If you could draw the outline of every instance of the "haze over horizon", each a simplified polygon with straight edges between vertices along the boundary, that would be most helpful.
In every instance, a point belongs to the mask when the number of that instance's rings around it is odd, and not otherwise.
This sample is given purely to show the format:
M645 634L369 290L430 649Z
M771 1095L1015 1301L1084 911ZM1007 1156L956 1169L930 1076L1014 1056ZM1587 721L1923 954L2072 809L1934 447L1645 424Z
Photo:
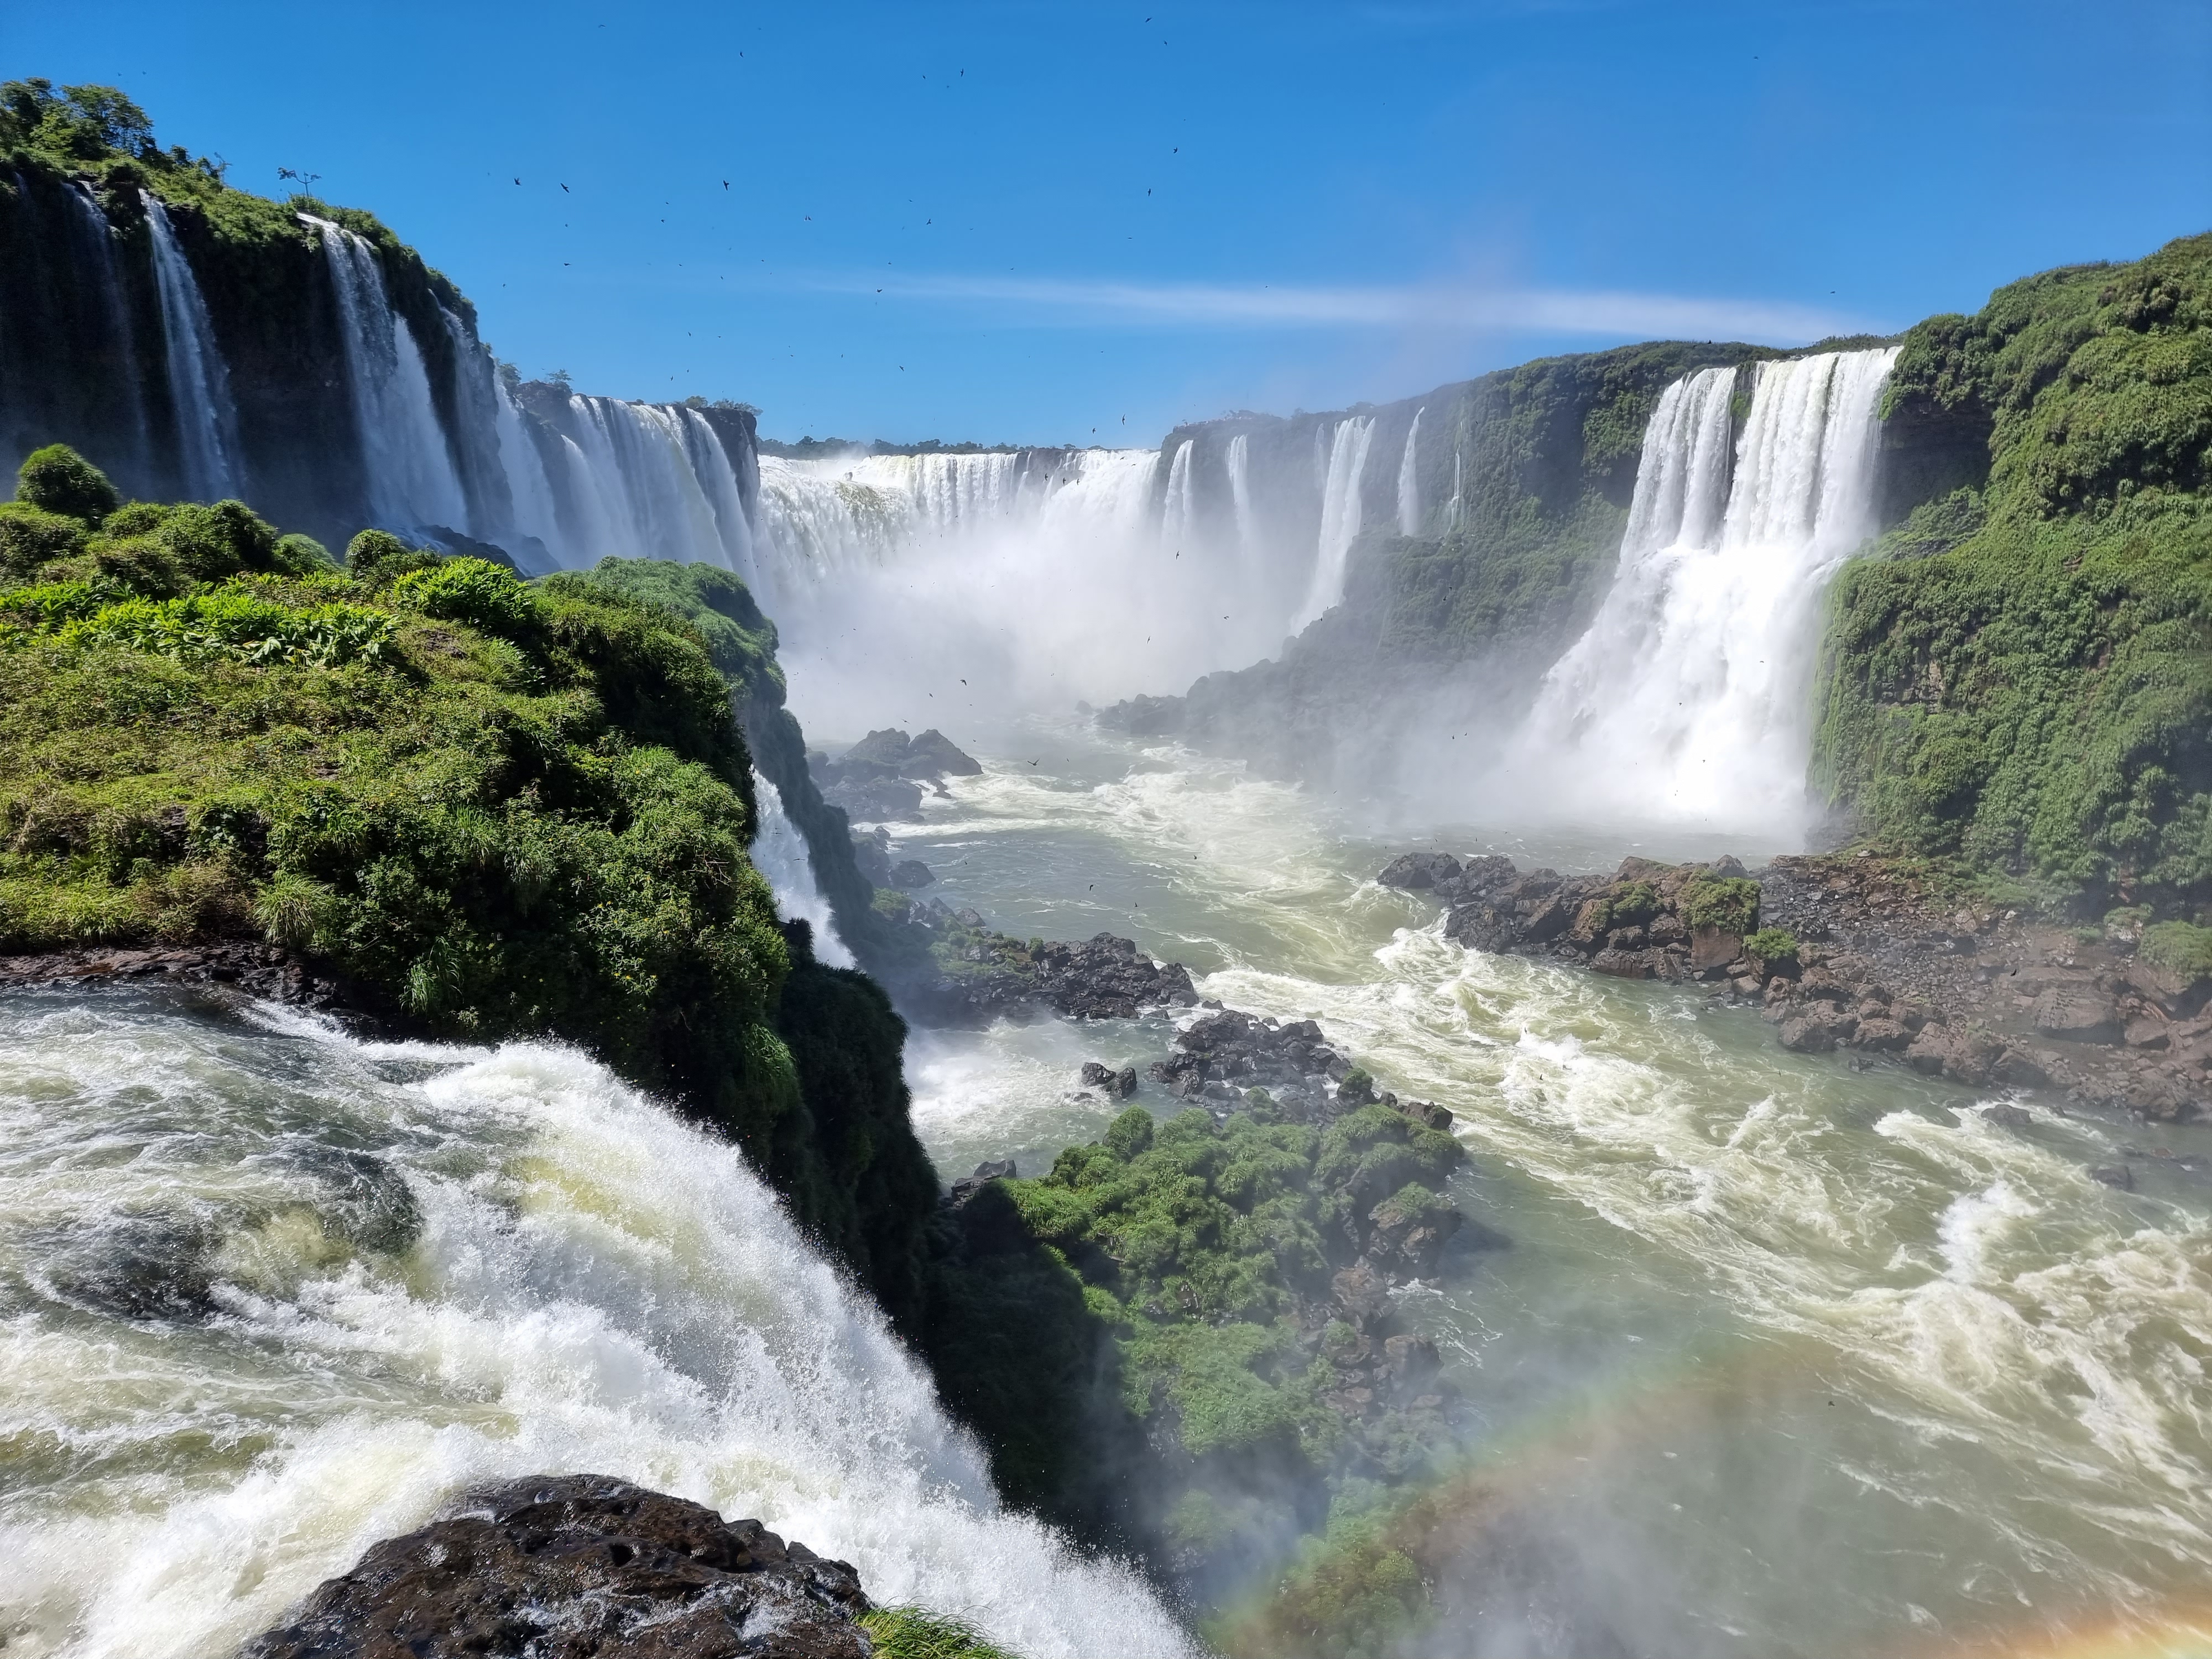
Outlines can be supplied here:
M987 5L939 11L926 27L879 5L817 11L396 6L370 19L240 6L220 32L174 9L115 4L95 37L61 9L18 10L0 22L7 73L119 85L147 109L162 141L222 156L241 188L281 194L289 167L328 200L376 211L477 302L483 336L527 375L566 369L579 387L632 398L732 397L757 404L772 435L1150 444L1171 426L1241 406L1284 411L1391 398L1537 356L1661 336L1796 343L1977 307L1994 285L2053 264L2134 257L2211 222L2212 19L2201 7L2144 0L2123 27L2069 30L2056 6L1834 4L1793 9L1614 3L1169 8L1141 0L1072 16Z

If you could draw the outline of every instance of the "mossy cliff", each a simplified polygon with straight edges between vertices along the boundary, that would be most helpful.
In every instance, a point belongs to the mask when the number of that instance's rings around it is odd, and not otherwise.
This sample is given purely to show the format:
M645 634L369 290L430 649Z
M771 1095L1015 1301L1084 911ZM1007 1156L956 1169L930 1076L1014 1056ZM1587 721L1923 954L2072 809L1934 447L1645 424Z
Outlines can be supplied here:
M1908 333L1886 396L1885 422L1903 433L1936 434L1952 460L1943 489L1843 573L1832 592L1814 777L1869 842L1950 860L1982 880L2090 913L2139 902L2188 913L2212 901L2212 236L2194 236L2133 264L2061 269L2000 289L1978 314L1932 318Z
M827 1246L846 1257L902 1322L919 1310L921 1238L937 1183L908 1127L898 1060L904 1030L874 984L813 962L798 930L788 939L746 851L755 826L750 757L730 712L731 685L686 620L588 574L528 583L483 560L445 560L372 531L356 538L347 568L232 501L209 507L123 503L99 472L58 447L27 462L18 499L0 512L0 951L261 936L309 957L416 1029L465 1038L546 1036L576 1042L730 1134Z
M318 240L299 213L330 219L365 237L375 247L392 308L407 319L450 430L454 420L455 353L475 348L475 311L462 294L373 216L301 195L280 203L228 185L221 164L158 145L145 112L110 88L54 88L36 79L0 86L0 459L11 467L33 446L58 440L79 447L136 494L169 498L184 493L178 426L164 370L163 331L144 198L161 200L194 272L227 366L255 507L276 520L335 541L367 520L367 501L338 311Z

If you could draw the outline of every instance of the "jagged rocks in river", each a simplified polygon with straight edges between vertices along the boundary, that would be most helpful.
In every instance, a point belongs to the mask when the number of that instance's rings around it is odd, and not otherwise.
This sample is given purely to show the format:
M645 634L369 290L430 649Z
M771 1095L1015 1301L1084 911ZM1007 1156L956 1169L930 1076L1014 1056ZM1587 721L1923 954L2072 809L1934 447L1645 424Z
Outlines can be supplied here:
M821 789L823 800L845 811L850 818L864 822L910 821L919 815L923 795L919 785L895 777L866 779L842 779Z
M1136 1066L1129 1066L1116 1070L1100 1062L1090 1061L1082 1066L1079 1076L1081 1084L1087 1088L1099 1088L1110 1098L1126 1098L1133 1097L1139 1085Z
M470 1659L489 1653L563 1659L866 1659L872 1646L855 1619L869 1607L854 1569L779 1538L754 1519L726 1522L713 1510L603 1475L532 1477L472 1490L422 1529L374 1545L349 1571L319 1586L289 1622L246 1644L240 1659Z
M1632 857L1612 877L1564 878L1547 868L1523 872L1504 857L1419 854L1395 859L1377 879L1409 890L1427 890L1449 907L1445 933L1469 948L1554 956L1624 977L1717 981L1735 996L1759 1000L1786 1048L1809 1054L1844 1051L1890 1057L1925 1073L1974 1086L2063 1089L2070 1100L2166 1120L2212 1115L2212 980L2188 980L2136 958L2124 933L2087 943L2069 930L1937 897L1911 872L1869 856L1780 856L1753 878L1735 860L1670 866ZM1764 924L1796 941L1793 956L1753 955L1753 931Z
M927 865L919 860L904 860L891 866L889 872L889 885L904 890L917 890L933 884L936 878Z
M916 997L935 1018L959 1020L986 1018L1032 1006L1046 1007L1071 1018L1133 1018L1149 1007L1188 1007L1198 1002L1188 973L1181 964L1157 963L1130 940L1103 933L1082 944L1039 941L1025 943L988 929L973 910L948 911L933 901L921 919L939 933L939 974Z

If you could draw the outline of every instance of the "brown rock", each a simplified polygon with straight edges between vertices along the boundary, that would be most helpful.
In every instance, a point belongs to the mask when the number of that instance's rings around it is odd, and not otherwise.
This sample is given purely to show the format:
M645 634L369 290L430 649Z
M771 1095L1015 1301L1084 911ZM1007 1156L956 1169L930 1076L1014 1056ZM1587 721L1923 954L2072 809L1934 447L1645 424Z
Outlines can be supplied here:
M1633 949L1609 948L1598 951L1589 964L1595 971L1624 978L1648 979L1653 976L1654 969L1647 952Z
M2032 1013L2035 1030L2041 1035L2066 1041L2101 1043L2116 1042L2121 1036L2117 1009L2111 1000L2085 986L2054 985L2040 993L2034 1000Z
M1710 926L1695 927L1691 932L1691 966L1695 969L1726 967L1741 954L1743 944L1741 936Z
M1910 1045L1914 1034L1902 1024L1887 1017L1861 1018L1852 1040L1853 1046L1878 1052L1901 1053Z

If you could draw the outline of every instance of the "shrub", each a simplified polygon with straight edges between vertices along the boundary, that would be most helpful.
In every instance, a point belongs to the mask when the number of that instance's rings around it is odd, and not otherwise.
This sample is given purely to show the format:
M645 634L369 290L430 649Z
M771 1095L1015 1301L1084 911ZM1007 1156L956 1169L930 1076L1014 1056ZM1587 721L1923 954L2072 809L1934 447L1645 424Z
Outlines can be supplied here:
M2212 929L2184 921L2169 921L2152 925L2143 931L2139 949L2141 958L2193 981L2212 976Z
M0 582L31 580L42 565L78 552L86 540L86 526L79 520L46 511L25 501L0 503Z
M512 640L532 635L543 627L543 607L535 596L512 572L483 559L465 557L447 560L430 568L406 571L390 583L386 594L395 603L409 606L434 617L465 623L486 633Z
M121 496L104 473L66 445L54 444L33 451L20 467L15 500L44 511L97 526L121 505Z
M1797 960L1799 945L1796 937L1784 929L1769 927L1760 929L1748 935L1744 940L1743 951L1747 956L1769 963L1792 963Z
M1686 880L1677 896L1677 908L1686 923L1693 927L1714 927L1723 933L1741 936L1752 933L1757 925L1761 890L1756 882L1745 878L1715 878L1700 873Z

